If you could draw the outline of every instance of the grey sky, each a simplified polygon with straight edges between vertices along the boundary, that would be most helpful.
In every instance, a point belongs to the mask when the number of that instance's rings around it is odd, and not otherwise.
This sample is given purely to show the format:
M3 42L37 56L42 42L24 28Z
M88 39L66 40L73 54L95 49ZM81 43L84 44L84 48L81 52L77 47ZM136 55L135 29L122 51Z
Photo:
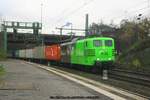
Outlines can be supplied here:
M95 22L99 22L103 19L103 22L108 24L113 20L114 23L117 24L119 23L121 19L127 18L130 19L136 16L140 13L141 13L145 16L147 16L149 8L148 7L148 0L0 0L0 14L4 19L8 20L27 21L40 21L41 19L41 2L43 5L43 12L43 16L42 18L44 26L43 32L51 34L53 29L57 34L57 31L55 31L55 27L59 27L63 25L67 22L69 22L73 23L73 27L76 28L84 28L85 20L85 14L89 12L90 23Z

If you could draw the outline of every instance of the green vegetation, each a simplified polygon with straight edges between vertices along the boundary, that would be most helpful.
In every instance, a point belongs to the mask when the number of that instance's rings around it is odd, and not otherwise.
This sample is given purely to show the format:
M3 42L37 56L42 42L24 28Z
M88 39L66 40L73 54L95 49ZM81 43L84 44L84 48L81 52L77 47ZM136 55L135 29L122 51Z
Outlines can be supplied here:
M124 57L128 54L130 54L142 51L145 49L150 48L150 38L137 42L133 45L127 49L123 52L122 53L119 57L119 58L123 58Z
M117 59L117 63L125 65L126 66L122 66L122 68L126 68L127 69L139 71L150 72L150 38L145 40L144 40L140 42L138 42L132 46L127 50L120 55Z
M0 60L5 60L6 58L6 53L2 50L0 50Z
M6 53L2 50L0 50L0 61L3 60L7 59L6 58ZM0 77L5 74L5 70L3 65L1 63L0 65Z
M141 15L137 17L136 17L132 20L125 19L121 21L120 25L118 26L114 25L113 22L108 25L109 24L104 24L102 20L100 23L95 23L91 24L89 28L89 32L92 34L101 34L99 35L104 36L113 37L116 41L116 45L119 55L117 58L116 63L120 64L123 66L120 68L124 68L128 70L142 71L146 72L150 72L150 18L139 18Z
M0 76L4 75L5 74L5 70L3 65L0 64Z

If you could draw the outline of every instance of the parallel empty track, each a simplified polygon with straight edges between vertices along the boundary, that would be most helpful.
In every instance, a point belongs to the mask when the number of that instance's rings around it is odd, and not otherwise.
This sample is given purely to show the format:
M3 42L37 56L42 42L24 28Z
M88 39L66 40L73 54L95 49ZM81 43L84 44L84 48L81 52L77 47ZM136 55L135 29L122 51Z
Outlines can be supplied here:
M130 71L117 69L112 69L114 70L110 70L109 73L109 77L119 80L125 81L136 84L144 86L150 87L150 74L146 74L137 72Z

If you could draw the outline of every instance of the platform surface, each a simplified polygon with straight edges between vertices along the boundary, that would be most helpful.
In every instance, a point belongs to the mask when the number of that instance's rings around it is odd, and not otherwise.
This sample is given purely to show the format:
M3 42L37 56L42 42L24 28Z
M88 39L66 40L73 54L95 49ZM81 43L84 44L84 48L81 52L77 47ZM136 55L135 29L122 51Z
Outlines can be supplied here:
M10 59L6 61L1 61L0 64L2 64L4 65L6 70L6 74L5 76L1 78L0 85L0 100L110 100L112 99L102 94L100 94L88 88L59 76L47 71L45 71L36 67L21 61L17 60L12 60Z

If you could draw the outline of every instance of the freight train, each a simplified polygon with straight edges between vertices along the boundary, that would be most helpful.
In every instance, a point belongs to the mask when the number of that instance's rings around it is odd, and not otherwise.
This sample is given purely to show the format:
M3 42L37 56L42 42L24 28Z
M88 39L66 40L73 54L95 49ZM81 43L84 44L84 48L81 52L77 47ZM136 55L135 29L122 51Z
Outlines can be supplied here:
M56 62L68 64L75 65L82 65L82 67L93 69L102 68L103 65L107 64L107 66L112 64L115 60L115 54L116 56L115 47L115 43L113 38L107 37L88 37L90 38L80 39L75 39L70 42L62 43L63 44L58 44L47 46L40 46L29 49L19 50L17 54L16 52L16 58L28 59L39 60L46 60L50 62L54 61Z

